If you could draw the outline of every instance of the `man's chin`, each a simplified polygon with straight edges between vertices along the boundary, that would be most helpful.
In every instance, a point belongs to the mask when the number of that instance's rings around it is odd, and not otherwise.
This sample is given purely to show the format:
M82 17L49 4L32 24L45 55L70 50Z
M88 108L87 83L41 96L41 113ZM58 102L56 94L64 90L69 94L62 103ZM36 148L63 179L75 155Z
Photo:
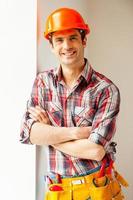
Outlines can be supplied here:
M64 59L64 61L63 59L61 63L65 65L72 65L76 63L75 60L76 59Z

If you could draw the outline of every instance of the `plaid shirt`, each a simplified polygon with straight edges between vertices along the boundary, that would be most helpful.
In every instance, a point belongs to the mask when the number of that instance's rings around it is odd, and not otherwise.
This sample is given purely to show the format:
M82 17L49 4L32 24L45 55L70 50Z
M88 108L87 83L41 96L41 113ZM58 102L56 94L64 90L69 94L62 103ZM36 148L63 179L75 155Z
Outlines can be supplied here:
M119 111L120 100L120 96L118 88L114 85L115 84L103 75L93 70L93 69L86 59L86 64L80 76L75 85L71 90L66 87L62 79L61 67L52 69L38 74L35 80L32 91L30 100L28 102L28 106L34 106L39 105L47 111L49 118L53 126L63 127L84 126L92 126L92 130L89 139L93 142L101 145L107 150L110 143L114 135L116 127L116 117ZM83 174L101 165L101 163L93 160L81 159L72 156L61 152L48 145L48 163L49 171L53 171L65 176L69 176ZM26 112L23 120L21 134L21 143L31 144L29 138L31 126L35 121L29 117L29 113ZM109 156L113 153L109 152L108 154Z

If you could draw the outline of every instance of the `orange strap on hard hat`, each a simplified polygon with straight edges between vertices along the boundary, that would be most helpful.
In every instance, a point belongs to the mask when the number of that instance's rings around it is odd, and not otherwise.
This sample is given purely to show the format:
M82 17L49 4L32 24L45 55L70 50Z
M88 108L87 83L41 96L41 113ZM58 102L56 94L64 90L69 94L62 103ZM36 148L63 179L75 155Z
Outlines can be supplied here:
M46 25L44 35L45 38L48 39L49 39L49 34L55 32L55 31L59 31L71 29L76 28L74 29L79 29L84 30L87 35L90 31L89 26L86 24L85 24L84 20L80 14L75 10L70 8L61 8L56 10L47 18Z

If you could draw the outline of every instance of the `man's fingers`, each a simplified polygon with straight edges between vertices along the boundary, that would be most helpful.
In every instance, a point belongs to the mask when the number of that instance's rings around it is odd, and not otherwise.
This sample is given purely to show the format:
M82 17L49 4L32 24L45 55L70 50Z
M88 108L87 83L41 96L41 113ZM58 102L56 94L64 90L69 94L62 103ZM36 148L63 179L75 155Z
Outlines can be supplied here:
M37 121L41 122L42 120L41 116L37 114L37 113L30 110L29 114L30 112L30 115L29 116L33 119Z
M48 115L46 111L40 107L38 106L34 107L39 111L42 112L45 117L48 118Z
M39 121L31 114L29 114L29 117L36 121Z
M31 117L39 121L40 122L42 122L46 124L50 124L50 121L48 116L45 110L41 108L38 106L34 107L29 107L29 109L28 110L31 115Z
M43 113L42 113L37 109L33 107L30 107L28 110L31 115L32 116L37 120L41 122L45 119L45 117Z

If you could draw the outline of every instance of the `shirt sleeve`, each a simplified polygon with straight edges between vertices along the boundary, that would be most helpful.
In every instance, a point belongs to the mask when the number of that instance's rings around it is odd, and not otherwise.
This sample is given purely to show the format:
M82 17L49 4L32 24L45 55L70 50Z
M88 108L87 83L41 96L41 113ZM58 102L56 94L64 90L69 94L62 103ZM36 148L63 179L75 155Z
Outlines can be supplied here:
M106 149L114 135L116 130L116 118L119 112L120 104L120 96L119 89L113 84L111 84L102 91L98 106L94 119L92 125L92 132L89 138L92 142L102 145Z
M33 85L31 94L29 100L27 102L27 107L23 116L21 124L20 138L20 142L26 144L32 144L30 140L30 131L32 126L36 121L30 118L29 114L28 109L30 106L35 107L37 105L41 106L40 107L44 106L42 105L43 103L43 99L44 85L43 81L41 77L41 75L38 75L35 80Z

